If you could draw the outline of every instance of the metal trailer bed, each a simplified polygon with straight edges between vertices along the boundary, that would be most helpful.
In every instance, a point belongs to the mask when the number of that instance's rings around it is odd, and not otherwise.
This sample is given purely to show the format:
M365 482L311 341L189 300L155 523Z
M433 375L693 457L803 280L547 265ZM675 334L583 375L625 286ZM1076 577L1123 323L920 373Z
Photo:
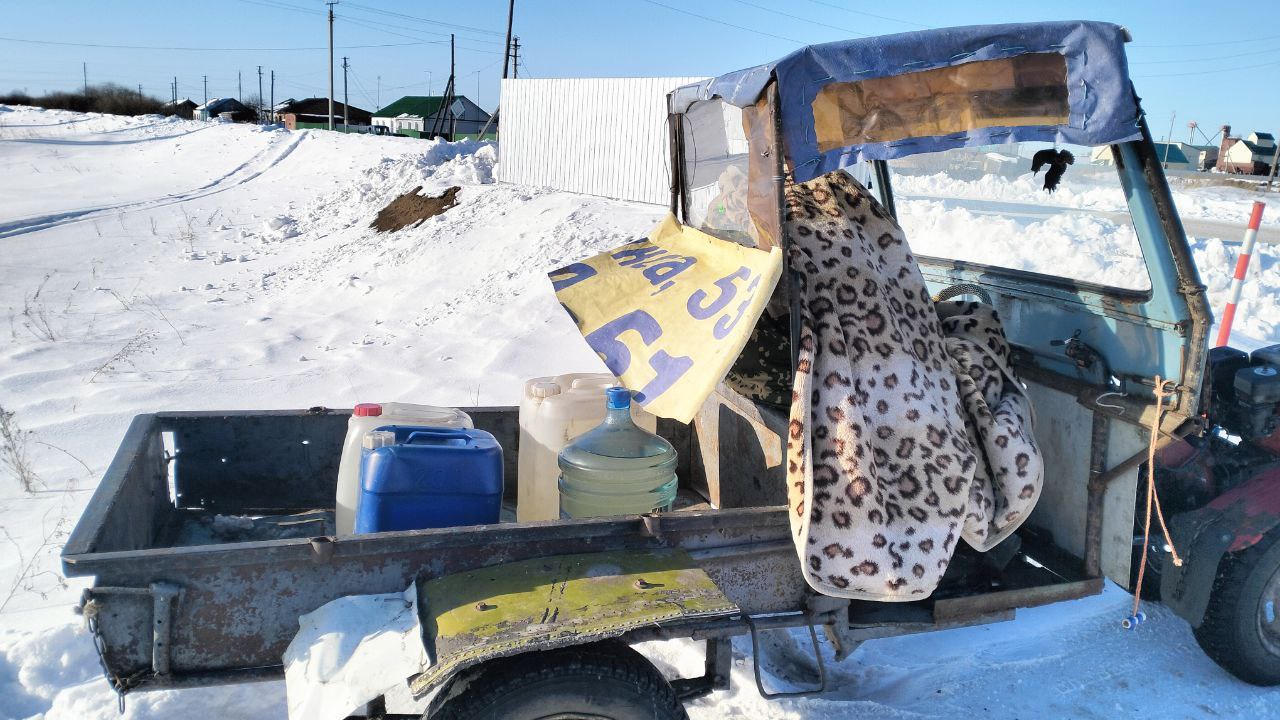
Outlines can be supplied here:
M105 673L117 691L244 682L281 677L283 652L298 629L298 618L339 597L356 594L401 592L411 583L504 563L569 554L684 550L738 609L731 617L652 624L619 635L625 642L686 636L708 640L707 675L673 683L684 698L728 686L728 637L767 628L823 626L841 658L865 639L1010 619L1015 609L1100 593L1102 578L1086 574L1084 562L1027 531L1019 555L993 582L964 577L924 601L885 604L814 597L800 575L784 506L684 510L655 515L522 523L338 537L328 535L175 546L183 528L219 515L230 519L331 509L348 412L316 408L305 411L245 412L168 412L136 416L116 456L63 551L64 572L69 576L94 576L80 606L92 630ZM514 492L519 437L516 408L467 408L477 427L495 434L504 449L508 493ZM662 420L658 428L679 450L681 488L707 484L696 427ZM730 467L731 456L753 456L747 439L718 437L709 447L729 449L719 467ZM448 677L414 687L423 694Z

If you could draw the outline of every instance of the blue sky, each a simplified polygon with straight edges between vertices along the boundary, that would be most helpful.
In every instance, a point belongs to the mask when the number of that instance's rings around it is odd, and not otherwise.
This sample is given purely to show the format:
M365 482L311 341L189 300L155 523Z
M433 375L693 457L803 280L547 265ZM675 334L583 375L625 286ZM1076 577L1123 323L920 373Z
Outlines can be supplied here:
M1129 0L1013 3L897 0L889 3L820 0L517 0L515 32L521 39L522 75L534 77L681 75L713 75L775 59L804 44L854 37L966 24L1085 18L1115 22L1129 27L1135 41L1128 46L1132 74L1157 139L1165 137L1175 110L1173 138L1186 140L1192 119L1211 137L1222 123L1231 123L1234 132L1280 129L1280 7L1272 0L1230 3ZM0 3L0 43L0 91L70 89L81 85L81 62L88 62L89 82L114 81L167 99L171 77L178 76L180 96L203 100L202 76L208 75L210 97L236 95L237 69L243 72L245 94L257 91L257 65L277 73L276 99L326 94L326 51L320 49L327 43L324 3L319 0L220 0L168 2L137 0L51 0ZM426 3L403 0L362 0L337 5L336 54L351 57L351 104L367 108L410 94L440 93L448 73L448 32L458 32L458 89L490 110L497 101L507 0ZM87 47L83 44L184 48L166 50ZM16 39L76 43L68 46L12 41Z

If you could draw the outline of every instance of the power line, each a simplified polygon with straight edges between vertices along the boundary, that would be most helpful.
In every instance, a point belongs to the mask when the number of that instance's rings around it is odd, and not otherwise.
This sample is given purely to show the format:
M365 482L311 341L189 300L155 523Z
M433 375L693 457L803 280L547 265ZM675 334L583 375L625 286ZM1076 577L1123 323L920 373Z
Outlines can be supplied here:
M324 95L324 90L317 86L300 83L296 81L283 79L282 77L277 77L277 82L283 85L290 85L312 93L311 97L320 97Z
M324 15L324 12L317 9L313 9L305 8L271 0L238 0L244 3L281 10L288 10L310 14Z
M852 9L831 3L818 0L809 0L809 2L819 5L843 11L849 13L908 25L921 28L929 28L930 26L898 18L880 15Z
M344 14L342 18L345 22L376 31L403 38L415 40L422 44L444 44L446 40L429 40L420 37L404 34L396 31L384 29L366 21L360 19L352 18Z
M464 77L468 77L472 75L476 75L496 66L503 61L499 59L485 66L469 72L460 74Z
M379 109L377 101L370 95L357 74L351 70L350 75L351 79L354 80L358 90L370 104L375 107L375 111Z
M743 0L731 0L740 4L769 12L785 17L815 25L827 28L841 31L864 37L868 37L868 34L847 28L838 27L825 22L818 21L787 13L776 9Z
M1181 43L1163 44L1141 43L1134 43L1133 47L1174 47L1178 48L1215 46L1226 45L1237 45L1244 43L1260 42L1280 39L1280 35L1274 35L1265 37L1243 40L1221 41L1197 43Z
M279 10L287 10L312 15L325 14L321 11L299 6L277 0L238 0L241 2ZM404 37L413 37L394 32L405 29L399 25L392 25L365 18L357 20L345 14L340 16L345 20L374 30ZM438 36L443 38L448 37L448 33L435 32L423 29L415 32ZM475 42L497 44L497 42L478 38L467 38ZM444 40L436 41L429 41L414 37L426 43L433 43L443 44ZM470 50L474 48L464 48Z
M385 25L381 23L371 23L362 19L355 19L345 15L339 16L346 22L367 28L376 31L404 38L418 41L418 44L435 44L440 45L447 44L447 40L428 40L424 38L395 31L382 29L379 25ZM495 54L501 54L499 51L479 48L475 48L459 46L460 49L476 52Z
M1280 66L1280 60L1252 65L1238 66L1211 70L1176 73L1161 74L1142 76L1133 76L1138 79L1194 76L1199 75L1218 74L1240 70L1253 69L1267 67Z
M95 43L80 43L7 37L0 37L0 41L45 45L112 49L145 50L212 52L270 52L326 50L328 46L312 47L237 47L183 47L149 46ZM426 42L419 42L341 46L341 49L356 49L398 47L426 44Z
M420 81L399 86L389 86L384 89L393 90L397 90L409 88L413 88L418 87L424 85L429 85L429 81L425 82Z
M1131 61L1129 65L1152 64L1193 63L1260 55L1280 51L1278 48L1269 48L1264 50L1220 56L1200 57L1194 57L1171 60Z
M448 28L460 31L471 32L488 35L501 36L500 32L486 29L434 20L357 4L348 2L346 6L384 15Z
M762 31L757 30L727 22L720 19L698 14L693 12L652 0L644 0L644 2L707 21L759 35L804 45L807 42Z

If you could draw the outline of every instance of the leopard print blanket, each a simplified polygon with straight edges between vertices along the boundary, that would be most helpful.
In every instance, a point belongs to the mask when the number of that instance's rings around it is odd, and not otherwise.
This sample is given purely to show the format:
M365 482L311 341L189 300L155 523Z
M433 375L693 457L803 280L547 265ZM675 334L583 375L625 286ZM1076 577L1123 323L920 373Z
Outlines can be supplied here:
M950 357L962 403L966 413L969 445L976 449L979 459L969 491L969 505L961 537L976 550L985 551L998 544L1014 532L1034 507L1041 493L1043 470L1042 457L1031 431L1034 421L1033 407L1012 367L1011 349L995 308L980 303L959 301L936 304L947 351Z
M788 492L792 531L807 582L823 594L880 601L910 601L927 597L940 582L960 539L985 550L1013 532L1034 506L1040 487L1040 455L1031 432L1030 405L1009 365L1009 347L993 309L973 303L948 303L942 319L936 309L900 228L884 208L848 174L836 172L788 188L785 221L800 319L799 348L788 436Z

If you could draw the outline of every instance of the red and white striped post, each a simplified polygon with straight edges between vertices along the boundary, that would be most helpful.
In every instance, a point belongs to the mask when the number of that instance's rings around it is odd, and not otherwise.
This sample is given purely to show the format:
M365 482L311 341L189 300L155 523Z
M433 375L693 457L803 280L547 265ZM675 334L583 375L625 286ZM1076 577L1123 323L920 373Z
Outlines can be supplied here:
M1235 269L1228 302L1225 308L1220 325L1216 346L1220 347L1226 345L1229 339L1231 328L1241 294L1242 288L1256 240L1265 204L1260 201L1255 201Z

